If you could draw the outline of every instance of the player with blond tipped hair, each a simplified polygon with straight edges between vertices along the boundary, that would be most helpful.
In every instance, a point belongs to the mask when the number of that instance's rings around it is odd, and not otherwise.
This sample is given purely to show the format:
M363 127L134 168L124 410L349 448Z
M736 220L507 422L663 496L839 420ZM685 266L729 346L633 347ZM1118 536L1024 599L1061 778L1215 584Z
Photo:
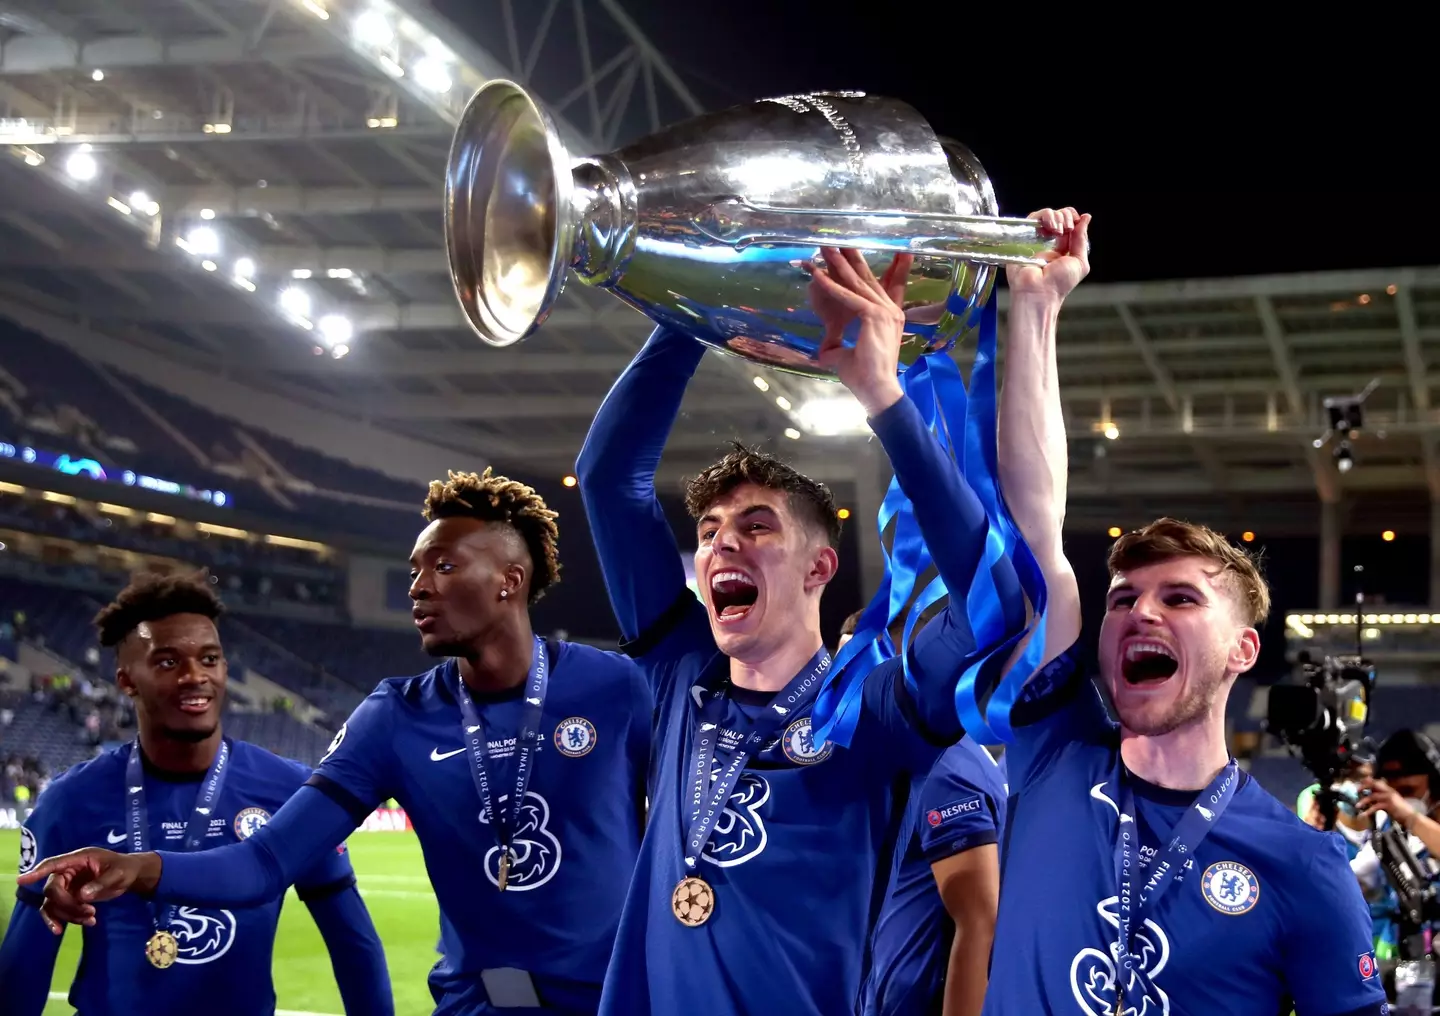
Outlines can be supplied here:
M533 632L528 609L559 577L557 515L531 487L489 471L454 474L430 485L421 531L409 560L414 621L425 653L445 660L425 674L384 680L343 725L309 781L266 827L240 845L206 852L203 862L169 852L122 855L92 848L42 862L27 879L62 873L68 888L49 890L45 912L57 920L82 921L103 901L130 892L190 905L243 906L274 899L310 861L332 850L384 800L397 799L417 833L440 908L443 952L428 979L438 1015L477 1016L515 1007L577 1015L595 1013L641 831L652 705L648 686L629 659L580 644L542 639Z

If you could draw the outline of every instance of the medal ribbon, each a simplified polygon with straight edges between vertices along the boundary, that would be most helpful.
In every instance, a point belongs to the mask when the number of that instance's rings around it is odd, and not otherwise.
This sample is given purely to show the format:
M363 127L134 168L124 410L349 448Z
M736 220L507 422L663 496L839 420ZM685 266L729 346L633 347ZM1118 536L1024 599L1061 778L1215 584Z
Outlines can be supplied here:
M1117 974L1116 992L1119 1011L1142 1012L1149 978L1135 967L1132 945L1134 930L1143 926L1146 915L1154 911L1159 899L1170 886L1183 880L1185 867L1191 862L1193 853L1214 827L1232 800L1239 783L1239 766L1232 758L1176 823L1163 855L1158 855L1143 871L1150 875L1139 888L1134 884L1143 872L1135 855L1139 833L1133 790L1121 773L1111 783L1112 800L1119 800L1119 825L1114 857L1118 890L1117 912L1120 968Z
M823 647L775 698L758 718L742 722L740 741L728 755L721 776L711 781L711 769L719 753L719 743L727 698L722 691L701 691L711 697L700 706L698 728L692 750L690 820L686 836L684 860L688 874L695 874L704 849L749 759L765 745L783 725L811 702L832 662L828 652ZM707 795L706 785L714 785Z
M222 739L219 749L201 784L193 811L187 823L182 848L187 853L201 848L226 777L230 752L230 741ZM148 816L141 749L138 739L132 745L126 769L127 812L129 824L129 844L131 853L144 853L150 851ZM162 906L151 901L150 906L153 921L157 931L167 930L178 913L179 905L174 904Z
M524 802L533 768L533 756L540 739L539 729L541 714L548 686L548 666L543 640L537 635L534 640L532 664L528 677L516 750L516 782L507 808L498 809L492 799L489 775L486 767L487 743L483 724L462 676L458 681L458 697L464 726L464 741L469 750L472 774L486 818L496 836L503 858L509 855L519 808Z

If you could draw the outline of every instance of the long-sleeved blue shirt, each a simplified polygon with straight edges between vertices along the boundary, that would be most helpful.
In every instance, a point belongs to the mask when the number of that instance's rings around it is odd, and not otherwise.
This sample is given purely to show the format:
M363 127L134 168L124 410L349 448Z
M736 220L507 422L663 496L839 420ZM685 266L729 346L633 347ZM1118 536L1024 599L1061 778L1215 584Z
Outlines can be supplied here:
M953 699L956 680L977 651L964 612L963 591L982 555L987 526L983 508L906 397L870 421L895 469L939 571L955 594L947 610L924 628L909 651L917 695L908 694L898 658L884 662L866 678L862 717L848 750L812 743L808 707L789 720L777 742L752 757L698 863L698 873L715 889L715 914L700 927L683 927L672 914L671 891L685 874L683 836L690 819L688 772L698 719L693 686L722 688L729 663L715 648L706 609L686 587L680 549L655 497L654 474L687 385L704 351L692 339L658 330L615 385L598 414L577 465L582 496L626 650L639 661L654 689L657 708L656 747L651 766L651 815L603 994L601 1013L628 1016L686 1011L765 1012L782 1000L787 1013L819 1016L854 1010L870 927L885 894L884 880L911 778L928 771L944 745L961 737ZM730 687L724 730L767 708L770 696ZM997 565L997 585L1019 596L1013 568Z

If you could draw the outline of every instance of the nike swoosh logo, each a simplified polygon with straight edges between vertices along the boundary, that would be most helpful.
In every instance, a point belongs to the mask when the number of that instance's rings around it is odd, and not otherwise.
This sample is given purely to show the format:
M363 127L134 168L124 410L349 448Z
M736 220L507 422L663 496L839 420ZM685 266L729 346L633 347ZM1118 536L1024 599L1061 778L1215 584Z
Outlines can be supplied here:
M1109 805L1116 813L1118 817L1120 814L1118 807L1115 802L1108 797L1104 792L1105 783L1098 783L1090 790L1090 796Z
M112 831L107 833L107 842L112 845L116 845L124 842L127 838L126 834L116 833Z
M463 752L466 748L457 749L449 752L441 753L438 748L431 749L430 760L437 762L442 761L448 758Z

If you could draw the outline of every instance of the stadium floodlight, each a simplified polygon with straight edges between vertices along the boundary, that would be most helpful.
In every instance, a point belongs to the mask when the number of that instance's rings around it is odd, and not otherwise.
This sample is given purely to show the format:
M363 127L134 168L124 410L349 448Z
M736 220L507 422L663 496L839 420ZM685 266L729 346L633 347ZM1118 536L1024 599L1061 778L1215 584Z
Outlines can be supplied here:
M144 190L138 190L130 194L128 203L134 210L152 216L159 213L159 205Z
M186 243L191 253L200 256L210 256L218 254L220 250L220 239L214 229L207 227L198 227L190 231L186 238Z
M280 307L288 313L301 318L308 318L312 305L311 296L301 288L292 286L287 288L280 294L279 301Z
M251 258L243 257L236 260L233 267L233 273L236 278L248 280L254 277L256 268L255 263Z
M801 425L813 435L830 436L865 433L868 429L865 411L852 396L812 398L801 406L796 414Z
M318 319L317 328L325 342L333 348L337 348L347 345L354 333L354 326L349 318L340 314L328 314Z
M82 150L71 155L67 160L65 166L67 174L79 182L87 182L92 180L98 175L98 162L88 151Z
M427 56L416 62L412 69L415 80L421 87L438 94L442 94L449 91L453 84L453 80L445 64L436 58Z
M353 31L355 39L362 44L378 48L387 46L394 40L395 32L389 20L381 10L371 9L360 14L354 22Z

